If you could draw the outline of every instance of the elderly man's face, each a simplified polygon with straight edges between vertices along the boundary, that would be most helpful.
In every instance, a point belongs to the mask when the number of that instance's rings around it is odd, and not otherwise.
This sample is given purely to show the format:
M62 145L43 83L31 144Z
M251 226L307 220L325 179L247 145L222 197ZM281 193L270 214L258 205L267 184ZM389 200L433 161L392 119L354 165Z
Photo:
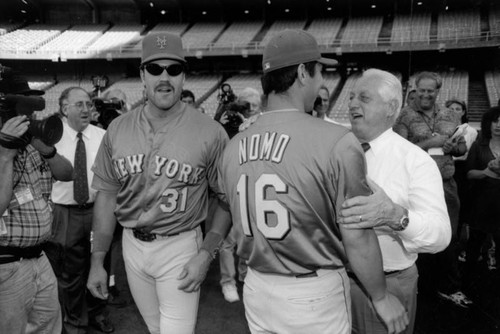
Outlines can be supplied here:
M380 79L372 75L372 77L363 77L359 79L350 95L350 101L348 106L349 110L349 116L352 127L352 131L361 142L368 142L376 138L381 134L392 126L390 104L383 100L378 90L380 86Z

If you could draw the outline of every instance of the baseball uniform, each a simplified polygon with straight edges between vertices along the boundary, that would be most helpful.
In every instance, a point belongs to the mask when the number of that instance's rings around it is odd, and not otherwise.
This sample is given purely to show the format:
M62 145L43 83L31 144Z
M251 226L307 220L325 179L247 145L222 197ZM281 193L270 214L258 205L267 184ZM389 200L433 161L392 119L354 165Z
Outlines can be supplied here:
M345 199L359 195L368 195L370 191L365 179L366 168L363 152L356 138L345 128L325 122L298 111L279 110L265 112L246 130L235 136L228 145L221 161L219 180L223 194L222 199L230 205L234 226L237 235L238 255L248 260L249 269L244 290L245 306L252 333L283 332L291 333L316 332L326 333L332 330L338 333L350 333L349 324L344 328L333 328L330 320L338 316L348 316L350 302L348 280L343 269L346 259L336 219L338 209ZM267 296L274 295L270 300L260 300L260 291L267 291ZM268 330L258 331L260 324Z
M93 187L100 191L117 193L117 205L115 211L118 222L124 227L123 242L123 252L129 284L135 301L150 331L159 333L160 313L168 314L169 324L164 324L165 319L161 316L162 326L176 333L193 333L196 320L199 292L187 293L177 288L179 284L177 278L185 263L198 252L202 237L199 225L206 219L207 211L208 189L218 193L217 164L228 139L226 133L220 125L190 106L182 104L180 112L155 133L148 121L143 108L124 114L111 124L104 137L93 168L94 174ZM141 241L134 237L132 228L154 233L159 240L152 242Z

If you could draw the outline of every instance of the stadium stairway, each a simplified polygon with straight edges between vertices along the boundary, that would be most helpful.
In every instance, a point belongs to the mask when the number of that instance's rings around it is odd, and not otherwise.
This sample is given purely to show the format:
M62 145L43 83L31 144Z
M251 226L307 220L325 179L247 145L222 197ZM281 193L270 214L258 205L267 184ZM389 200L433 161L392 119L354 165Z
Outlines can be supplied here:
M480 73L469 74L469 80L468 103L468 114L470 122L480 122L482 117L483 113L489 109L489 101L484 80L484 73L480 72Z

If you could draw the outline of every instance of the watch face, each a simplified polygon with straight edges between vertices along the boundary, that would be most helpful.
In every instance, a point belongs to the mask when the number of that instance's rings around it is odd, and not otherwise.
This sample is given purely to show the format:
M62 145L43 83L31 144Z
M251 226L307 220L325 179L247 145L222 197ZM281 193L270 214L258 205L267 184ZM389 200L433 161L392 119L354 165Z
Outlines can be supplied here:
M409 223L409 218L407 217L403 217L401 221L401 227L403 231L408 225Z

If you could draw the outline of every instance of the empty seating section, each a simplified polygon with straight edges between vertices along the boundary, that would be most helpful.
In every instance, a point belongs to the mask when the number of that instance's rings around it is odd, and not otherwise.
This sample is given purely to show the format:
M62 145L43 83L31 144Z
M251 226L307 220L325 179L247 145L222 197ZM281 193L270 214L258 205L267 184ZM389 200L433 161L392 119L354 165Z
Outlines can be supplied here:
M32 79L30 78L28 82L30 88L32 89L45 91L53 85L53 81L41 79Z
M497 9L491 9L489 13L489 20L490 32L493 34L498 36L500 33L500 8L495 8Z
M0 50L5 51L23 53L33 52L40 46L46 43L62 33L61 32L67 28L67 26L56 26L35 24L5 34L0 37Z
M45 93L44 97L46 101L46 107L44 110L44 114L51 114L59 112L58 100L63 90L70 87L75 86L81 87L87 91L92 92L94 88L90 80L85 80L81 81L77 80L66 79L60 81L55 85L48 89Z
M260 43L261 46L265 46L270 39L277 33L285 29L303 29L305 25L305 21L289 20L276 20L270 27Z
M443 79L443 83L437 98L437 102L439 106L444 107L445 102L451 98L458 98L463 100L467 102L468 98L469 84L469 77L468 72L462 71L445 72L439 73Z
M341 27L342 23L342 18L335 18L333 19L317 19L312 22L309 26L307 31L313 35L317 40L319 45L328 45L333 43Z
M135 107L143 100L144 88L142 82L140 78L127 78L116 82L109 87L104 93L109 90L118 89L124 92L126 97L127 97L127 101L131 107Z
M250 43L260 30L263 26L263 22L233 22L222 34L215 44L215 47L222 48L246 47Z
M38 49L37 52L47 53L58 52L67 52L76 53L80 51L104 34L103 31L109 26L105 25L78 25L70 28Z
M360 77L360 73L354 73L349 76L346 81L337 99L335 104L330 112L330 117L339 122L342 123L348 124L349 122L348 104L350 99L350 94L355 84Z
M152 29L148 32L148 34L158 32L162 32L164 31L181 36L188 26L188 24L186 23L159 23ZM134 40L132 40L129 44L133 50L141 50L142 46L142 40L143 36L138 36L138 38Z
M143 26L135 24L131 24L129 25L118 25L114 26L107 31L99 38L94 42L88 46L87 50L91 52L99 52L107 50L116 50L122 48L130 43L135 40L136 41L140 38L140 34L143 30Z
M377 44L377 40L383 23L383 17L360 17L356 18L351 18L348 22L346 26L342 37L341 44L345 45L360 44Z
M22 23L0 23L0 35L3 35L17 29L23 25Z
M487 71L485 74L485 82L489 100L490 106L490 107L495 106L497 106L500 99L500 73L499 69L494 71Z
M185 49L196 49L207 48L208 44L212 43L222 30L225 25L224 23L202 22L198 22L193 25L182 37L183 41L183 45Z
M324 80L324 84L328 89L331 96L336 90L340 82L340 75L337 73L325 73L323 76ZM332 109L331 107L330 110Z
M191 90L194 94L197 102L205 94L215 87L220 80L220 76L216 75L188 75L184 85L184 89ZM201 106L205 109L205 113L213 117L215 113L217 107L217 103L216 98L212 99L208 98L210 99L205 100Z
M475 37L479 37L481 32L480 23L480 15L478 10L471 10L469 11L461 11L440 13L438 17L438 40L454 40Z
M391 39L391 43L396 44L411 42L424 42L428 43L430 39L431 17L430 13L423 13L419 14L416 14L412 16L406 15L399 15L394 18Z

